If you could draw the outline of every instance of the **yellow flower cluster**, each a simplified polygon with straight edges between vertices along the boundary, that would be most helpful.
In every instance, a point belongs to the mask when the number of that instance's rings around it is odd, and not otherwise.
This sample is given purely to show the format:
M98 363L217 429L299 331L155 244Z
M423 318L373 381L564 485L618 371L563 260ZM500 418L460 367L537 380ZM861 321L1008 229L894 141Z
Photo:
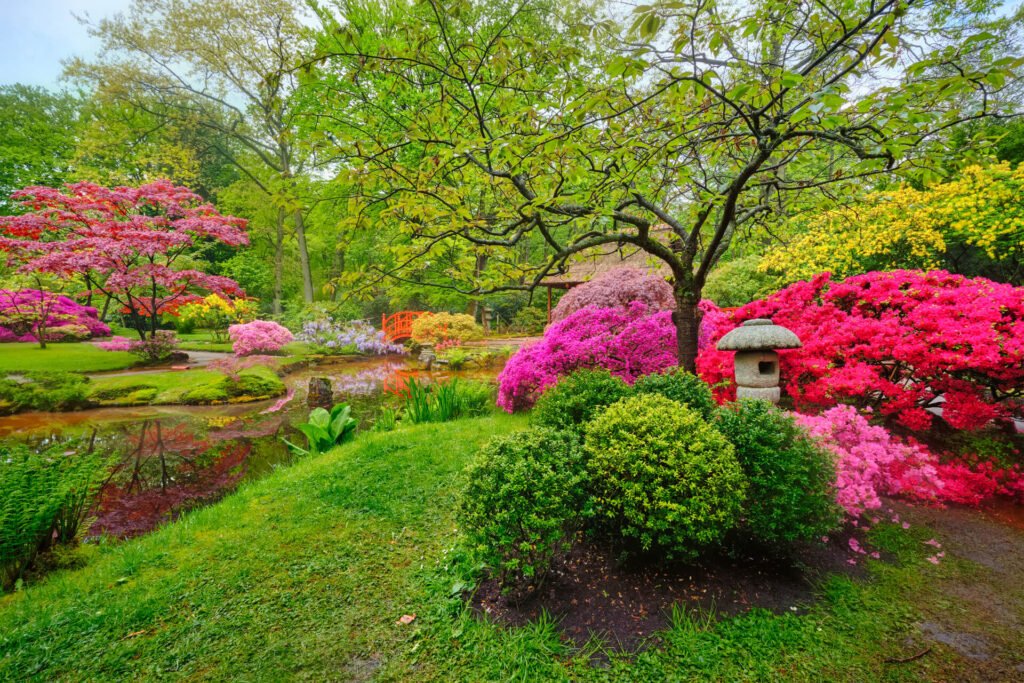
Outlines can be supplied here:
M761 269L784 273L789 280L804 279L827 270L842 277L870 270L938 267L952 245L964 245L982 250L990 259L997 260L1019 254L1024 246L1024 162L1015 169L1004 162L985 167L973 166L966 168L958 179L920 190L904 186L894 190L870 194L854 205L828 211L797 221L793 227L799 235L784 248L767 255L760 264Z
M220 337L231 324L250 322L254 319L257 312L255 302L239 298L227 299L216 294L210 294L201 301L182 306L179 312L180 319L184 322L192 322L196 327L209 329L216 339Z

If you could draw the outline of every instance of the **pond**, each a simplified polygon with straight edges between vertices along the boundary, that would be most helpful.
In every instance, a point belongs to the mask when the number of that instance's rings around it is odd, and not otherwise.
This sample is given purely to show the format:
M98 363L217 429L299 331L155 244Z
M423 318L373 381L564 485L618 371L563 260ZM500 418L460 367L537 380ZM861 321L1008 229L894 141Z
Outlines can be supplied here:
M370 359L334 359L293 373L284 378L289 393L280 399L255 403L211 406L169 406L106 408L66 413L29 412L0 418L0 440L17 440L39 449L67 443L68 449L91 448L111 454L114 464L102 485L88 534L125 538L143 534L193 508L213 502L244 481L259 478L294 458L282 439L305 445L304 437L292 426L307 419L306 388L311 377L325 377L331 382L335 401L349 403L361 429L368 429L384 406L401 406L401 394L411 377L426 381L442 381L454 376L492 382L501 364L457 372L425 372L414 361L398 356Z

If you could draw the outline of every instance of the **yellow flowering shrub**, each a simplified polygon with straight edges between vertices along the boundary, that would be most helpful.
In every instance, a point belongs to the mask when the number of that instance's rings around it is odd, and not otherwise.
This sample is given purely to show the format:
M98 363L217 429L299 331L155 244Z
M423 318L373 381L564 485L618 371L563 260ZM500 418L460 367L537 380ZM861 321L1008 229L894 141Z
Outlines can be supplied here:
M428 313L418 318L412 323L411 334L413 341L420 344L437 344L454 341L459 343L479 339L483 337L483 329L475 321L472 315L464 314L452 314L451 313Z
M1014 169L1006 161L986 167L972 166L964 169L960 178L922 190L906 187L871 194L855 204L796 220L797 236L783 248L768 254L759 265L762 270L783 273L789 281L807 279L820 272L829 271L841 277L868 271L907 268L931 269L946 266L949 248L954 245L973 247L994 261L1021 257L1024 244L1024 163Z
M233 324L251 322L256 316L256 306L254 302L246 299L239 298L227 299L216 294L210 294L201 301L182 306L179 310L179 319L184 322L193 324L195 327L209 330L215 342L225 340L228 327Z

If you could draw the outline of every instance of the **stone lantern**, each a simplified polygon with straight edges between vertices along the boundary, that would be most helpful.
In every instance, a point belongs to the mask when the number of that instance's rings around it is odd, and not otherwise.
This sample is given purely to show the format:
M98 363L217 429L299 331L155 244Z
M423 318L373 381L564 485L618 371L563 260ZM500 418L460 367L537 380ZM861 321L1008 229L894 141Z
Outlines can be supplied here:
M802 344L798 337L790 330L772 323L771 319L753 319L745 322L722 337L716 346L719 351L735 351L734 370L737 387L737 398L749 398L767 400L777 404L780 398L779 377L779 359L776 349L800 348Z

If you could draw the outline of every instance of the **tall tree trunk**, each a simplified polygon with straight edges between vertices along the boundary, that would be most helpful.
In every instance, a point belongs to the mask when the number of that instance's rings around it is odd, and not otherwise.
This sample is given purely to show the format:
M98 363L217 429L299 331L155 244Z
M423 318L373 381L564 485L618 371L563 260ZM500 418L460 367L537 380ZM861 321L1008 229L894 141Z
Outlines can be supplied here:
M301 210L296 209L294 213L295 230L298 246L300 266L302 272L304 301L312 304L314 295L309 256L305 237L304 222Z
M282 301L283 289L284 230L285 214L284 208L278 208L276 225L274 263L273 271L274 275L273 301L272 306L273 314L277 317L281 316L283 311Z
M676 309L673 313L672 318L675 324L677 335L677 350L679 366L689 372L696 374L696 361L698 349L699 319L699 311L698 307L699 295L684 285L677 283L675 287L674 296L676 303Z

